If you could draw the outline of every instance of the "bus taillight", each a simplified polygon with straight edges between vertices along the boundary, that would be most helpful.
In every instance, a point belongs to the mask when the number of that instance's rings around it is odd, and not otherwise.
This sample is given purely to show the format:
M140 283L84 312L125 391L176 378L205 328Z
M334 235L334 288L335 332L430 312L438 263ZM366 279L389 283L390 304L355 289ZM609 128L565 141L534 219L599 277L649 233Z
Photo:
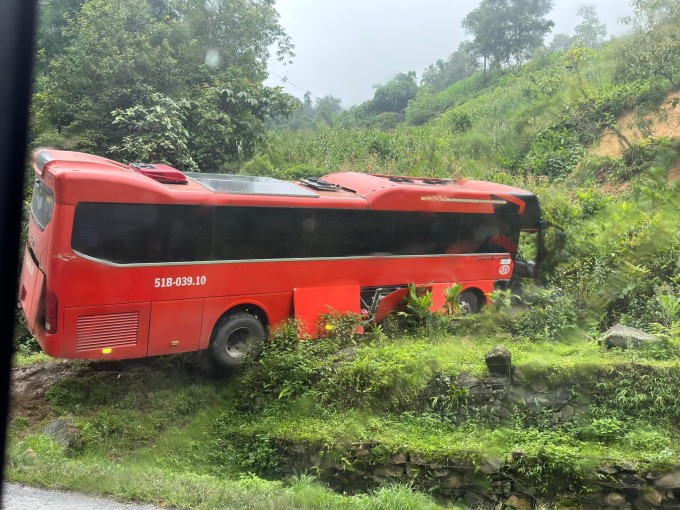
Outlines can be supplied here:
M57 296L53 292L47 291L46 295L45 312L45 328L48 333L56 333L58 326L58 301Z

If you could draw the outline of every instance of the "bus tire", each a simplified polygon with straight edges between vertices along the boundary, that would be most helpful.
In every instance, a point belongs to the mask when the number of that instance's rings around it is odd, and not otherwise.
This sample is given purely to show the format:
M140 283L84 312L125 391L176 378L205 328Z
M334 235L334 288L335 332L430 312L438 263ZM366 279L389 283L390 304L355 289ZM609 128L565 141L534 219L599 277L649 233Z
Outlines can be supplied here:
M248 313L240 312L229 316L221 320L215 328L210 348L212 356L222 366L226 368L236 368L243 364L247 356L256 356L261 350L266 334L263 324L254 316Z
M466 290L461 293L458 297L458 301L460 305L460 309L462 313L471 314L477 313L480 308L479 300L475 292L470 290Z

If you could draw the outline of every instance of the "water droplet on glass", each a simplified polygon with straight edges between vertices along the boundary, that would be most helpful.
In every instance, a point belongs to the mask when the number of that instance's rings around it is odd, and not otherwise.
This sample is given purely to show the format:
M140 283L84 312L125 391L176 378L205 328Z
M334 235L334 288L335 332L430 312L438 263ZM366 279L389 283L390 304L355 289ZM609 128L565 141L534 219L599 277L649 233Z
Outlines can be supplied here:
M211 67L217 67L220 63L220 58L219 51L214 48L210 48L206 53L205 64Z

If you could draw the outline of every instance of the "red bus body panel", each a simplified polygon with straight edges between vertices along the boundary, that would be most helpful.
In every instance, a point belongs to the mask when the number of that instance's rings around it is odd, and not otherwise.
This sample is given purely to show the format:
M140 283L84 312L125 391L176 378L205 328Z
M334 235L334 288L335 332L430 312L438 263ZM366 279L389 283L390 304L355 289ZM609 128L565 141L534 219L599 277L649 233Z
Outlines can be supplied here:
M78 358L131 358L208 349L214 325L233 307L259 307L268 326L274 327L292 316L303 320L307 333L316 336L319 316L331 311L359 313L361 288L403 286L413 283L430 287L434 295L433 310L444 306L443 289L455 282L488 295L494 288L494 281L507 280L512 272L512 258L506 253L481 254L455 253L436 255L386 255L309 259L222 261L161 264L115 264L79 255L70 245L76 205L82 202L306 207L493 214L495 205L505 202L516 205L520 215L525 203L514 195L525 191L507 186L479 182L436 184L391 182L387 177L354 173L332 174L323 179L353 191L318 191L315 197L252 195L214 192L192 179L184 185L162 184L119 163L89 155L57 151L36 153L36 175L55 193L56 203L52 219L43 232L31 218L28 245L37 260L26 250L19 295L30 328L47 354L57 357ZM41 319L45 291L54 292L58 301L58 328L55 334L46 333ZM398 305L404 295L399 291L381 301L376 316L381 319ZM159 287L158 281L173 283ZM182 285L183 281L204 283Z
M302 323L302 333L311 337L317 337L323 335L319 318L329 314L337 313L341 314L350 313L358 315L360 311L360 285L340 286L305 288L294 288L294 317Z

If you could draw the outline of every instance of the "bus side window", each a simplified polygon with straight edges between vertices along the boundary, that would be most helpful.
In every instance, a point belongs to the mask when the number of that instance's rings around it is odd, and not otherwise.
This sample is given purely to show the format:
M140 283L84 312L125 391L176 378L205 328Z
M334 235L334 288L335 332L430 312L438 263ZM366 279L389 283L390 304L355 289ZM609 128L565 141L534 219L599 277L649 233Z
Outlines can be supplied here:
M212 259L217 260L243 260L300 258L309 257L310 232L304 227L314 215L310 209L255 207L225 207L216 207L215 212Z
M391 253L392 221L393 214L387 211L346 210L329 209L315 209L314 214L314 225L312 239L311 257L320 257L365 256Z

